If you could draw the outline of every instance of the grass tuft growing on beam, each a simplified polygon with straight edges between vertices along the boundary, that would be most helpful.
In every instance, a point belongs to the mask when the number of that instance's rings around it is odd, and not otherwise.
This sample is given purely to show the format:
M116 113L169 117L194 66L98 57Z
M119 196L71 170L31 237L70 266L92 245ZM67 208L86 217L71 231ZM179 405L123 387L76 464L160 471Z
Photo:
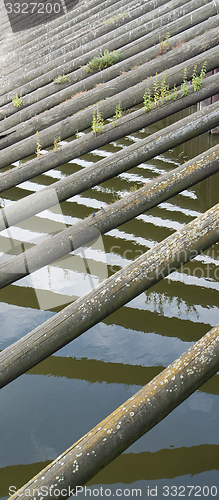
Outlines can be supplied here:
M114 64L120 59L121 55L121 53L117 50L115 50L111 52L106 49L103 54L101 54L95 57L90 61L87 64L85 68L86 73L90 73L96 70L100 71Z

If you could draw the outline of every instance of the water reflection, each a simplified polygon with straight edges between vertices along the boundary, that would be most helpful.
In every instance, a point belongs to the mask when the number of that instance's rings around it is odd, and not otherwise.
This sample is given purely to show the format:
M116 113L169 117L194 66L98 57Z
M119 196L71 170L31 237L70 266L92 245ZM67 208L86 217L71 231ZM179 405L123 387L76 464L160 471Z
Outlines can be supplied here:
M218 273L219 245L217 244L195 260L163 280L72 342L2 390L0 395L2 408L1 417L1 497L7 496L8 486L11 482L19 487L101 420L151 379L209 330L218 320ZM38 270L33 277L28 277L0 291L1 349L30 331L103 279L112 274L217 202L218 202L218 173L140 216L103 236L95 248L87 247L86 260L78 253ZM152 488L155 480L160 489L165 484L218 484L218 416L219 397L218 375L216 375L194 395L93 479L89 485L140 485L146 497L148 484ZM213 146L218 139L208 134L200 137L163 154L158 157L62 203L59 213L55 207L16 226L14 237L22 242L44 237L59 229L59 224L73 224L106 204L112 203L117 195L120 199L132 188L143 184ZM72 162L57 168L2 194L4 205L38 190L90 164L185 116L187 110L148 128ZM1 233L1 248L3 256L6 252L7 235ZM210 418L210 426L206 418Z

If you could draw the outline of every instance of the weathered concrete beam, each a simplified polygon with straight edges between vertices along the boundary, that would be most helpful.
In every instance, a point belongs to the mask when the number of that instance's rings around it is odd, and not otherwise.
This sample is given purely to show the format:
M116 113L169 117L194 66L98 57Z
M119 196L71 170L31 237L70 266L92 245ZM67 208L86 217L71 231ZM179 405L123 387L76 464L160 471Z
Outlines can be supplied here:
M135 166L141 162L146 161L172 147L208 130L217 124L219 108L219 103L215 103L206 110L199 111L188 117L181 120L176 124L171 125L163 130L131 146L109 158L100 161L89 167L71 175L66 179L59 180L51 186L51 189L56 192L57 202L63 201L69 197L85 190L114 176ZM72 156L72 151L67 145L65 151L50 152L47 158L37 159L27 163L22 167L15 167L12 172L5 172L0 177L1 192L24 181L25 180L57 166L70 160ZM48 200L49 187L41 190L37 195L37 204L36 201L36 194L29 195L25 200L16 201L16 208L9 206L3 216L3 211L0 211L1 215L0 228L19 222L27 211L27 202L29 216L41 211L49 207ZM79 138L73 145L79 155L85 152ZM140 118L147 115L141 113L140 117L136 116L133 119L137 121L136 128L139 129L144 125ZM153 123L153 114L154 110L148 112L148 120L147 124ZM101 135L96 137L97 141L94 143L94 147L99 147L107 142L99 142ZM169 113L173 113L173 107L175 102L167 104ZM127 125L126 120L127 117L123 117L124 127ZM163 114L157 114L156 119L161 119ZM116 131L118 127L111 127L112 130ZM77 144L79 141L79 150L77 150ZM124 131L128 132L127 127ZM124 132L123 128L122 137Z
M74 84L74 89L71 90L71 97L76 96L76 97L60 104L56 106L57 93L25 108L0 122L0 132L4 132L18 123L26 120L31 117L31 129L37 121L37 127L34 132L42 130L43 128L77 112L84 108L78 103L78 99L86 98L87 103L84 107L89 106L101 100L119 93L156 74L176 66L183 62L202 54L202 62L206 59L209 65L207 57L202 53L209 49L218 45L219 37L218 25L217 27L206 33L199 36L195 40L187 41L183 46L183 50L179 47L151 61L147 61L136 68L130 70L126 73L118 76L117 64L88 77ZM27 131L31 130L28 127L29 123L22 125ZM212 23L217 22L218 17L214 15L215 19ZM53 108L46 111L47 107L50 108L52 104ZM101 83L100 87L92 88ZM120 67L119 74L125 62ZM78 72L85 72L84 68ZM77 93L81 94L77 98ZM60 102L60 96L57 101Z
M44 156L40 160L39 157L16 167L9 171L0 174L0 192L10 188L32 177L36 171L34 165L39 168L41 173L41 161L52 166L57 165L57 160L61 163L62 154L64 154L63 163L67 161L67 154L71 152L71 160L79 156L125 136L164 118L185 108L198 103L215 94L219 93L219 74L217 73L205 79L202 83L201 87L198 91L194 92L192 85L188 85L188 95L182 98L182 91L177 91L174 100L169 100L159 101L151 112L145 112L143 108L128 114L110 124L105 125L101 134L95 135L91 132L84 135L75 141L62 146L59 151L57 159L57 151L53 151ZM0 143L0 149L6 147L15 141L16 137L13 139L6 135L1 138Z
M100 5L104 12L104 10L111 5L117 3L117 0L107 0L103 2L100 0L88 1L86 0L80 4L66 15L59 17L48 23L38 26L32 28L30 32L25 32L25 37L14 36L10 43L7 44L7 50L9 57L9 61L12 59L23 59L23 57L27 56L31 53L36 56L37 52L41 50L46 45L48 46L48 39L50 39L51 46L58 38L62 44L64 43L64 39L68 40L69 35L71 35L73 31L81 28L87 26L87 13L89 9L89 16L93 18L96 13L101 12ZM25 46L25 54L22 54L20 48Z
M171 18L175 18L172 22L168 13L132 30L128 33L110 40L110 50L120 49L121 54L120 61L130 58L134 53L138 53L152 46L151 57L149 53L145 54L146 61L158 55L156 51L160 51L159 47L153 48L164 38L167 32L172 38L178 34L179 39L169 40L169 48L173 45L185 41L185 30L197 26L196 30L189 33L194 37L208 29L208 24L212 22L211 30L214 26L216 19L212 19L217 15L216 5L212 2L191 13L181 16L188 7L189 3L171 12ZM29 106L53 94L53 99L55 94L55 101L46 100L44 109L48 109L71 97L75 91L74 84L69 85L69 81L72 82L86 78L86 90L91 89L90 79L87 79L87 74L82 66L86 64L94 57L105 50L109 48L109 41L104 43L104 37L96 40L96 46L92 50L92 44L88 43L77 48L73 51L71 62L71 71L67 73L69 80L63 85L54 85L54 82L47 84L24 96L24 90L24 88L14 89L14 93L22 94L24 97L22 108ZM11 102L11 93L0 96L0 106L9 103L1 109L2 116L8 117L18 111ZM116 65L116 69L121 71L121 63ZM130 69L128 66L123 68L123 71ZM145 55L142 52L142 61ZM140 36L142 31L145 36ZM159 29L153 29L158 25ZM133 61L136 67L137 62ZM64 72L58 74L63 74Z
M63 58L71 51L76 47L74 45L76 40L95 29L105 24L112 24L110 21L117 18L121 20L126 16L128 12L136 8L136 3L134 0L127 2L124 0L108 0L100 3L93 8L89 8L89 24L87 21L87 10L86 15L75 16L75 18L68 22L67 27L65 22L60 23L62 30L58 34L54 35L52 30L48 33L46 41L42 42L37 29L36 32L35 46L33 43L25 44L25 50L21 52L18 47L12 57L8 56L8 66L6 60L3 68L0 69L0 76L9 76L14 71L15 79L22 75L22 69L24 66L27 72L34 70L41 65L45 65L55 59L63 57L61 62L63 65ZM144 0L138 0L138 7L145 3ZM73 52L72 58L76 58ZM115 12L115 2L116 4L116 15ZM34 37L34 33L31 35Z
M87 24L87 29L82 28L82 29L76 32L75 36L79 41L80 35L87 31L87 38L86 36L83 42L95 39L104 34L112 31L116 28L121 26L123 31L128 28L128 24L133 20L136 20L144 14L154 10L154 0L148 2L144 2L134 9L127 10L124 17L113 18L112 22L101 23L101 25L96 28ZM59 58L55 58L50 62L28 72L27 74L23 73L16 78L16 75L8 78L8 82L4 83L4 79L0 79L1 85L0 95L9 92L14 91L16 87L22 86L28 83L27 90L28 94L28 87L30 91L37 88L36 87L34 82L37 77L41 76L41 82L40 86L52 81L51 79L50 70L54 70L54 66L56 69L56 77L57 75L57 70L61 64L63 67L63 55ZM164 10L168 11L168 2L165 0L157 0L158 5L164 4ZM66 62L71 61L72 57L71 52L67 52L64 56ZM180 5L186 2L184 0L173 0ZM212 0L204 0L209 2ZM113 15L116 11L112 11Z
M87 491L82 487L100 471L138 439L156 425L215 374L219 368L219 325L215 326L189 349L140 390L81 438L9 498L9 500L29 500L34 497L37 499L41 497L41 492L42 485L47 493L48 500L57 500L72 495L73 490L77 496Z
M67 255L69 252L89 243L93 239L94 234L101 235L115 228L164 201L175 195L181 191L219 171L219 145L206 152L183 165L164 175L150 182L140 189L105 208L104 212L100 211L93 217L89 217L60 232L41 243L13 257L8 262L0 264L0 288L12 283L53 262ZM13 211L2 209L0 214L1 228L5 224L15 224L20 219L30 216L30 209L31 195L11 205ZM44 195L39 196L40 192L32 196L32 203L39 208L46 201L46 206L58 203L57 190L50 188L44 191Z
M203 6L195 5L195 10L190 15L188 19L188 25L186 20L189 14L183 15L188 8L189 1L184 6L173 9L169 1L169 4L171 9L169 13L164 14L146 23L142 21L143 15L139 19L139 26L133 30L130 26L129 37L128 33L118 36L114 33L114 37L110 41L110 46L111 50L117 49L133 41L149 35L149 23L153 22L153 32L156 31L154 27L161 27L160 40L157 36L154 43L158 43L162 39L165 26L168 22L168 32L171 36L177 32L172 30L171 19L173 17L176 24L176 30L179 22L181 26L178 32L182 32L183 30L201 22L218 13L216 6L213 1L208 4ZM70 51L72 49L69 46L72 40L72 28L67 27L61 34L64 33L63 38L60 35L51 37L49 44L41 44L37 36L37 42L35 47L31 46L25 45L25 51L21 53L18 48L13 55L8 54L7 62L5 59L5 68L1 67L3 76L8 64L9 68L7 71L11 72L13 67L14 71L20 67L30 63L38 58L43 59L43 56L48 56L58 49L60 51L56 53L56 57L64 53L64 50ZM73 47L74 51L72 55L72 60L74 60L74 68L77 68L75 59L86 54L91 58L95 56L101 48L102 52L109 47L109 37L111 38L112 34L96 37L96 45L94 40L77 48ZM100 11L99 6L96 7L103 20L102 11L102 6L106 2L102 2ZM177 22L178 13L181 9L181 14L180 18ZM138 32L138 38L133 34ZM124 10L119 14L122 16ZM109 0L112 2L116 0ZM153 38L154 33L151 34ZM184 27L186 22L186 28Z
M51 318L0 353L0 387L4 386L77 337L147 289L214 244L219 240L219 203L206 212L158 244L131 263L104 281ZM97 238L99 231L93 227L93 238Z
M38 137L42 148L45 148L53 144L55 138L59 137L64 139L74 134L77 129L81 130L90 126L92 121L92 116L96 106L85 108L105 97L105 84L75 97L67 102L32 119L20 125L15 129L10 129L1 135L0 143L5 143L7 134L10 143L10 134L16 135L16 141L23 136L34 134L39 129ZM142 103L144 91L148 88L152 89L156 77L148 79L130 88L126 79L126 75L122 75L120 78L124 79L123 85L126 89L118 93L116 90L116 79L111 82L111 92L112 96L98 103L102 118L108 118L114 114L116 106L120 103L122 108L126 109L136 104ZM15 146L10 146L1 152L0 161L0 168L4 167L36 151L36 134L30 137L22 140ZM160 80L164 74L169 85L172 88L174 84L178 85L182 82L185 63L180 64L167 70L159 75ZM217 46L206 51L204 55L207 61L207 70L210 71L219 65L219 51ZM197 64L197 71L199 72L204 62L203 53L186 61L188 79L193 71L194 65ZM11 120L15 115L4 121ZM57 158L53 160L56 162Z

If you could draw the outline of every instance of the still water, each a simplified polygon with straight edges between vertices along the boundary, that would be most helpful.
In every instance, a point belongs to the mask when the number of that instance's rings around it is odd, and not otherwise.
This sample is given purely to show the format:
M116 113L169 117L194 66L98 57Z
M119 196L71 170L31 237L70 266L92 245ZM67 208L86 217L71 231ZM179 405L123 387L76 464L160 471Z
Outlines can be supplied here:
M10 485L17 489L137 391L165 367L172 362L219 321L219 245L217 244L196 259L148 290L24 375L1 390L0 437L1 448L0 461L0 498L8 498ZM98 239L94 245L46 267L0 291L0 349L3 349L30 331L79 296L218 202L219 173L217 174ZM219 404L219 378L218 374L88 483L89 489L77 494L80 499L98 496L136 497L135 489L139 489L138 497L146 498L156 496L160 499L170 496L189 498L219 498L219 437L218 426ZM17 226L1 233L1 246L6 241L9 246L35 243L98 210L159 175L169 171L217 143L218 137L205 134L197 138L96 187L21 223ZM2 194L2 205L7 205L103 158L185 116L188 111L165 120L24 183Z

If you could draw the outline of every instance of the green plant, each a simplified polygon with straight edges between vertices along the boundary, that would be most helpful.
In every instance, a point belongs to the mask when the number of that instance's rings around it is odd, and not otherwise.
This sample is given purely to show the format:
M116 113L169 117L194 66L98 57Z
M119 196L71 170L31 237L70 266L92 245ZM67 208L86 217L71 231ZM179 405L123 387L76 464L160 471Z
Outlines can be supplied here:
M192 83L194 90L198 90L195 88L196 86L197 70L196 72L197 68L197 65L195 65L193 69L192 78Z
M113 118L113 127L117 126L117 120L119 120L121 118L122 114L121 103L119 102L120 103L116 106L115 113L115 114Z
M102 55L102 53L99 55L95 57L90 61L87 64L85 68L85 72L87 73L92 72L95 70L101 70L116 63L119 59L121 57L121 53L120 52L115 50L111 52L106 49Z
M138 187L136 183L135 185L131 186L130 191L131 192L133 193L137 191L138 189Z
M114 203L120 200L120 197L118 193L116 192L114 192L112 196L112 202Z
M143 96L144 108L145 111L150 111L153 105L153 99L152 101L151 91L149 87L148 87L145 92Z
M54 79L54 83L58 84L63 83L67 81L71 82L70 81L70 79L68 75L63 75L65 74L61 75Z
M188 92L187 79L187 68L185 68L184 71L183 78L183 82L181 86L181 90L182 92L181 96L183 97L187 95L188 95L189 90Z
M200 89L202 82L206 72L206 69L207 61L205 61L201 69L200 75L198 77L197 72L197 66L196 64L193 70L192 79L192 84L194 91L196 91Z
M40 157L41 153L41 145L39 141L38 134L40 132L36 131L36 139L37 147L36 151L37 157Z
M166 82L166 73L164 73L164 75L162 77L160 87L160 96L162 103L167 96L168 98L169 92L169 86Z
M174 82L174 86L171 93L171 98L175 101L177 98L177 88Z
M167 33L165 39L166 40L161 41L160 46L160 53L161 55L167 52L167 51L169 47L169 41L170 35L171 34Z
M78 130L78 128L75 132L76 139L80 138L80 136Z
M160 96L160 92L158 78L157 74L156 72L156 76L153 87L154 102L155 106L157 105L157 101L158 101Z
M177 92L177 88L175 84L170 91L169 86L166 82L166 73L164 73L160 82L158 81L158 77L157 72L155 77L152 92L148 86L143 96L144 110L149 112L153 106L158 104L158 101L164 102L164 100L171 100L175 101L178 95ZM197 65L194 67L192 77L192 83L194 91L199 90L202 82L207 70L207 61L205 61L203 65L199 77L197 74ZM184 68L183 79L181 86L181 97L188 95L189 91L187 79L187 68Z
M103 120L100 113L98 105L97 104L97 108L94 110L92 124L92 131L96 134L94 135L100 134L103 128Z
M169 90L169 84L166 83L166 73L164 73L160 82L158 81L157 72L156 75L153 86L153 91L151 94L151 89L147 88L143 96L144 108L145 111L149 111L152 109L153 105L157 105L159 101L163 104L164 101L172 100L176 100L177 98L177 89L175 83L173 89Z
M15 107L19 107L23 104L22 97L22 93L20 93L20 98L16 92L16 96L14 97L12 97L12 102Z
M54 149L55 153L60 147L60 144L61 140L60 135L59 137L54 139Z

